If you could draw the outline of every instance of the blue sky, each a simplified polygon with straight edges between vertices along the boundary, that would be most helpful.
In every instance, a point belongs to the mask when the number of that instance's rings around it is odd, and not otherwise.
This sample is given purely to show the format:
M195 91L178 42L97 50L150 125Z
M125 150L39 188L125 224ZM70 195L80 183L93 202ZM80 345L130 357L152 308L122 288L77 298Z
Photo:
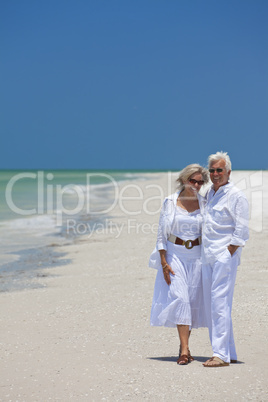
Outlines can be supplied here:
M178 170L190 163L206 164L208 155L219 150L228 151L235 169L268 169L267 147L268 137L268 2L264 0L94 0L2 0L0 7L0 70L1 90L0 117L1 147L0 169L9 169L171 169Z

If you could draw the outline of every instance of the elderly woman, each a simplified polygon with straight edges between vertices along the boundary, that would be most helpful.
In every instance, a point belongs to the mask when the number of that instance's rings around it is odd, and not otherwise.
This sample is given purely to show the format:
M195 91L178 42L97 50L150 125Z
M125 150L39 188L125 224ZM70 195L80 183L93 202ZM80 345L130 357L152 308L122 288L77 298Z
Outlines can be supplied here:
M177 180L179 184L179 191L165 199L163 205L160 216L156 247L150 258L149 266L158 269L155 285L151 314L151 325L156 326L177 327L180 341L180 353L177 363L184 366L193 360L188 345L191 328L206 327L205 314L203 307L203 299L201 269L201 216L202 198L199 194L200 187L209 181L208 170L197 164L191 164L181 171Z

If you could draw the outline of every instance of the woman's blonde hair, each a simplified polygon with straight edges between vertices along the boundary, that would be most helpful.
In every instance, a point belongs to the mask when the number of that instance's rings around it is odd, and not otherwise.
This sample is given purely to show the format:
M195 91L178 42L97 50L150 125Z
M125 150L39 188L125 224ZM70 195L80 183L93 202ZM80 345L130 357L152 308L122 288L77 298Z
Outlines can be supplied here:
M209 179L209 174L207 169L198 164L191 164L187 166L182 170L181 171L176 181L178 184L178 188L179 190L183 190L184 186L184 184L192 175L196 173L200 173L201 174L204 181L204 184L208 183Z

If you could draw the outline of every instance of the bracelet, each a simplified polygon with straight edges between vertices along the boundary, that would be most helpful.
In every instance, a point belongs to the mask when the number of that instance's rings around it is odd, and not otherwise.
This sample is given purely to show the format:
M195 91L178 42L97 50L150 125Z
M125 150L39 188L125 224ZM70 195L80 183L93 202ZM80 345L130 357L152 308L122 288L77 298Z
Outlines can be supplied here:
M162 268L163 268L163 270L168 266L167 262Z

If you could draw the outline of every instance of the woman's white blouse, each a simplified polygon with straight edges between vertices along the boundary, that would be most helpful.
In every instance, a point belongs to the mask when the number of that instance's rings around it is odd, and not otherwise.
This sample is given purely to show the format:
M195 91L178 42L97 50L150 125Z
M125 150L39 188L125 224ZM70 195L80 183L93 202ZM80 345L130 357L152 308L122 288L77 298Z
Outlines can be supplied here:
M159 250L167 250L167 245L168 237L172 234L176 235L177 234L172 232L176 213L177 209L177 201L180 191L167 197L164 201L160 214L156 245L156 246L150 257L149 262L149 267L157 269L161 268L161 263ZM193 240L201 235L200 234L196 235L195 233L192 237L186 239L184 234L184 235L177 236L185 240ZM202 196L198 194L199 205L201 209L204 201Z
M167 245L167 240L170 234L176 234L172 232L175 216L177 209L177 199L179 195L179 191L178 193L173 194L165 199L160 215L158 231L157 235L156 250L166 250L167 248L166 243ZM180 234L184 237L178 236L185 240L193 240L201 234L201 228L198 236L195 235L191 238L185 238L185 234ZM198 193L199 204L201 205L201 197ZM199 215L200 222L201 224L201 215ZM189 212L185 211L188 216Z
M183 240L194 240L200 236L201 236L201 232L202 220L201 215L199 209L193 212L189 212L181 207L177 206L176 209L174 221L171 230L171 234L175 235Z

